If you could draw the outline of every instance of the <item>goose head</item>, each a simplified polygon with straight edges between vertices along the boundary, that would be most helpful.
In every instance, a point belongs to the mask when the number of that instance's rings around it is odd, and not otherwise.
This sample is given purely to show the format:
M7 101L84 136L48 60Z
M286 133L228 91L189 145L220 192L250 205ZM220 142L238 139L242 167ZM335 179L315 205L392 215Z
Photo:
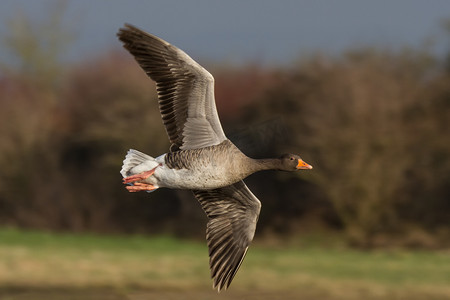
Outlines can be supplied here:
M279 158L280 166L279 164L279 169L285 171L294 171L302 169L312 169L313 167L302 160L300 156L293 154L284 154Z

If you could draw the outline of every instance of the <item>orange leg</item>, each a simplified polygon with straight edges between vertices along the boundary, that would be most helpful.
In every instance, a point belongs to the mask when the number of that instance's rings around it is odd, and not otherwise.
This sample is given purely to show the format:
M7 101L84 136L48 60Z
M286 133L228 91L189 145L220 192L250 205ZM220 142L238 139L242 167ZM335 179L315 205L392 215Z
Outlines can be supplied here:
M134 182L144 180L154 174L156 168L153 169L145 172L144 172L127 177L123 178L123 183L125 184Z
M126 189L130 192L148 191L152 191L158 188L153 186L154 185L144 183L136 182L135 181L134 185L126 186Z

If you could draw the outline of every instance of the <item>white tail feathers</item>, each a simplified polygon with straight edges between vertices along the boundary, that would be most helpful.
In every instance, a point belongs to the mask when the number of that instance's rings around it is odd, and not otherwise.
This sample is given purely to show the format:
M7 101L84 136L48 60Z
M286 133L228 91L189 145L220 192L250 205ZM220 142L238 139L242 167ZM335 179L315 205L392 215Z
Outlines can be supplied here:
M152 157L139 151L132 149L130 149L127 153L127 154L123 162L123 164L122 168L120 172L123 177L127 177L128 176L133 175L134 172L131 172L132 169L144 163L149 163L154 162L156 165L155 159ZM138 169L136 173L139 173Z

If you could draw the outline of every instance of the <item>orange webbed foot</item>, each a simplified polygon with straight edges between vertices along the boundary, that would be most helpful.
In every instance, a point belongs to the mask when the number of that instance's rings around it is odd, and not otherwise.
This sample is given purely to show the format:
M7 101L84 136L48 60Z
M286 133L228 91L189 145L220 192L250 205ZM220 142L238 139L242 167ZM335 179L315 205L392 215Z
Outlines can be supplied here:
M133 175L123 178L123 183L126 184L135 182L147 179L149 177L154 174L156 168L153 169L148 171Z
M130 192L148 191L152 191L158 188L150 184L135 182L134 185L126 186L126 189Z

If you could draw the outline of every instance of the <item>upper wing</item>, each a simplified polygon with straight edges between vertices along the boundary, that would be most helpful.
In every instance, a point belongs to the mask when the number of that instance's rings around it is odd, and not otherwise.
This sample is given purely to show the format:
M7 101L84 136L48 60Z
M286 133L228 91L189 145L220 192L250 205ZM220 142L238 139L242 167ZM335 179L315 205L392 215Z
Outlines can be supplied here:
M228 287L238 270L244 258L250 243L253 239L261 206L260 201L256 198L242 181L232 185L212 190L200 191L194 191L194 194L198 199L209 219L207 226L206 235L207 242L209 249L211 276L213 280L213 287L219 290Z
M126 24L117 34L120 40L124 43L124 47L131 53L148 76L156 82L159 101L159 107L166 130L170 141L175 148L184 149L194 149L218 144L226 139L218 117L214 97L214 77L185 53L176 47L157 37L147 33L131 25Z

